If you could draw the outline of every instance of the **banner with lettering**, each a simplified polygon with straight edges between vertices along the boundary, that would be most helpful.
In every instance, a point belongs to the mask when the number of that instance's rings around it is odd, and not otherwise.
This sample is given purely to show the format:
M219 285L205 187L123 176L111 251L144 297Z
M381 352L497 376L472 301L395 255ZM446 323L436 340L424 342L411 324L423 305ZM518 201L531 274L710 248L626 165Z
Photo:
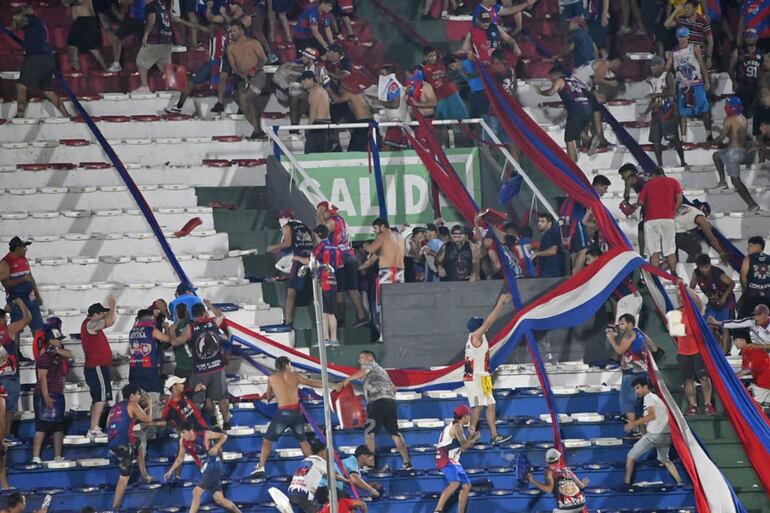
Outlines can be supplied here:
M370 174L367 153L347 152L343 160L338 153L302 155L297 155L297 159L316 183L315 184L331 204L335 205L348 224L348 229L354 239L371 238L371 222L380 215L374 174ZM434 221L434 214L431 202L431 182L430 175L415 151L389 152L380 151L380 158L390 225L407 224L424 224ZM475 198L481 198L481 179L478 150L474 148L446 149L447 157L465 186ZM442 211L448 224L465 222L442 196ZM299 174L294 174L297 185L313 205L321 201Z

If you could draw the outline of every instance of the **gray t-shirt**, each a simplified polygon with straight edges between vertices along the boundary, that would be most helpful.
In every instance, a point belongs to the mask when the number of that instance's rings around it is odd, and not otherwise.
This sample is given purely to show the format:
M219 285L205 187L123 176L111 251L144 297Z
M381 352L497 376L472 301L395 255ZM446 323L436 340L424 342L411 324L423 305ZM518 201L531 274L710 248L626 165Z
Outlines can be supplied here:
M395 392L393 383L384 369L375 362L370 362L363 365L362 369L368 371L363 380L363 389L365 398L369 403L380 399L395 399Z

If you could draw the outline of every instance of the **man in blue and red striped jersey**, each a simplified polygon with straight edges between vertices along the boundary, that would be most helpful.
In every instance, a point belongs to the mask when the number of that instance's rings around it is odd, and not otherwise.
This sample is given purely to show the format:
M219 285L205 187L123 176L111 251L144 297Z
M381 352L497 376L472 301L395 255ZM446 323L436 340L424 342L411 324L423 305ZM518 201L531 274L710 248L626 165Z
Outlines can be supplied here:
M336 347L340 345L337 339L337 320L336 315L337 297L337 284L334 271L321 268L320 276L322 295L322 305L324 321L323 325L324 331L324 343L328 346ZM319 240L312 253L320 264L329 266L333 269L338 269L344 265L343 254L337 245L333 244L329 237L330 233L328 227L324 224L320 224L313 230ZM294 259L304 265L308 264L310 258L296 255Z
M741 7L741 15L739 24L737 42L738 46L742 46L746 28L750 28L755 30L759 39L757 45L762 52L767 52L770 48L770 0L745 0Z

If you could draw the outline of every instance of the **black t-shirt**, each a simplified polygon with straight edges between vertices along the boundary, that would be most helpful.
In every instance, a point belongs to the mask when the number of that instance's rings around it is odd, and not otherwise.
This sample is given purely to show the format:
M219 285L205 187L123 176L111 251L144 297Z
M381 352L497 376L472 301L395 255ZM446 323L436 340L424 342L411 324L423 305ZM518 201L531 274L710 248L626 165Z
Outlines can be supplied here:
M148 36L148 44L166 45L173 44L173 33L171 25L171 21L167 7L163 0L156 0L145 5L145 24L150 14L155 14L155 22L153 27Z
M468 281L471 275L473 264L473 255L470 243L466 241L462 246L458 246L454 241L448 241L445 245L444 267L446 271L446 276L445 281Z
M752 132L754 136L760 136L760 126L763 122L766 123L770 123L770 107L766 107L761 105L758 105L755 110L754 114Z

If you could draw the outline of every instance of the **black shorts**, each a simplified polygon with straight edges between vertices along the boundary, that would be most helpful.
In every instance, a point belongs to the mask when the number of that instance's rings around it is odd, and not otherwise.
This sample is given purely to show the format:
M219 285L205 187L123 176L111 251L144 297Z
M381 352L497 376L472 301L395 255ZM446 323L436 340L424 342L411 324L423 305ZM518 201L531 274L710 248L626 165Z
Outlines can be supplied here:
M134 36L141 38L144 32L144 24L142 20L140 20L126 16L120 23L117 29L116 34L119 39L125 39L129 37Z
M358 261L355 254L346 254L344 257L344 263L343 267L337 268L335 275L337 282L337 289L339 292L352 291L358 291Z
M34 54L26 56L23 62L18 82L24 86L31 89L38 89L42 91L54 91L54 85L53 74L55 70L55 60L53 55Z
M101 14L107 17L111 21L117 21L112 11L112 7L117 5L113 0L93 0L92 2L94 10L97 15Z
M581 133L589 125L592 118L592 111L587 106L584 108L574 108L567 111L567 117L564 135L565 144L567 143L580 140Z
M677 117L672 115L672 116L664 120L658 119L653 119L650 126L649 133L649 139L650 143L657 144L661 143L663 139L665 139L670 142L677 142L680 140L679 131L679 121Z
M322 308L324 314L328 314L332 315L336 314L337 295L337 291L323 291L322 294L323 305Z
M592 92L586 92L586 97L588 98L592 113L595 112L599 111L600 109L601 104L596 97Z
M92 402L103 402L112 401L111 374L111 370L109 366L103 366L101 367L90 367L84 368L84 376L89 389Z
M294 0L273 0L273 9L276 14L283 13L287 13L291 11L294 7Z
M116 458L118 463L120 476L126 477L130 477L133 471L138 451L138 446L126 445L116 446L110 449Z
M350 138L347 151L367 152L369 148L369 128L361 128L350 129ZM356 120L355 123L369 123L372 119L364 119L362 120Z
M97 16L84 16L76 18L71 26L67 42L68 46L76 47L79 51L88 51L102 47L102 35Z
M353 120L353 115L351 110L347 103L341 103L337 104L332 104L330 108L330 114L332 123L339 123Z
M378 434L380 430L384 428L386 432L393 436L399 435L397 404L394 399L384 398L367 403L367 421L365 431L366 436Z
M42 409L44 409L42 397L38 391L35 391L33 397L33 407L35 415L35 421L36 431L43 433L50 434L58 432L64 432L66 428L64 418L64 410L65 408L63 394L52 392L51 395L54 401L54 407L57 408L57 420L53 421L47 421L40 418Z
M226 47L225 48L225 52L223 52L221 61L220 66L220 74L232 74L232 70L231 65L227 56Z
M295 260L294 260L288 276L288 287L298 292L304 289L306 284L311 279L309 274L302 276L299 275L299 271L303 264ZM314 131L308 131L309 133L318 132L326 132L316 130ZM307 147L307 139L310 139L308 134L306 141L306 149ZM308 153L307 148L304 153Z
M264 436L264 438L273 443L277 441L287 429L291 429L294 436L298 442L303 442L306 440L305 429L305 417L300 409L279 409L271 421Z
M707 371L702 357L699 353L694 355L677 355L677 360L680 372L684 380L699 380L704 377L708 376Z
M324 129L325 130L308 130L305 135L305 141L304 152L305 154L329 152L331 148L329 136L329 131ZM325 125L331 122L328 120L318 120L313 124L318 124Z
M310 500L307 494L299 491L291 491L288 496L291 506L292 504L294 512L309 513L317 513L319 506L314 500Z

